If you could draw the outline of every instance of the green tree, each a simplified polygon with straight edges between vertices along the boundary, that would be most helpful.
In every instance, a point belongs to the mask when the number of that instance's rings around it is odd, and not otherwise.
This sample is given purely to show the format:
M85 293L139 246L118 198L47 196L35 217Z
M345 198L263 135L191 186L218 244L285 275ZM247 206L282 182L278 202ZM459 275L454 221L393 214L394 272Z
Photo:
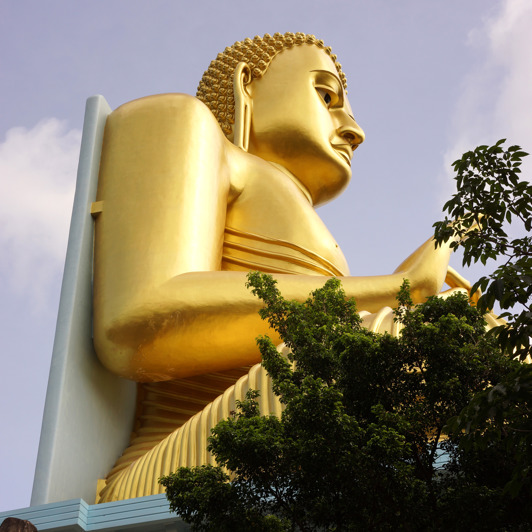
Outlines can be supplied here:
M435 239L438 244L454 239L450 247L463 250L463 266L469 266L473 263L481 262L485 265L490 261L503 261L492 274L481 277L472 287L473 293L480 289L482 294L477 303L479 310L485 312L491 310L496 301L502 310L501 317L508 320L508 324L494 331L503 350L524 360L531 353L530 340L532 336L532 238L530 234L532 227L532 184L520 178L522 160L527 154L515 145L503 150L504 138L492 146L479 146L475 150L467 152L458 160L453 163L457 191L442 209L448 213L443 221L435 223ZM513 231L519 233L526 235L510 239L507 233L509 223L513 225Z
M532 367L530 363L532 327L532 240L530 233L532 226L532 186L528 181L520 179L522 160L527 154L518 146L503 147L504 138L491 147L482 146L466 153L453 164L456 174L457 193L443 206L447 214L444 220L434 224L437 244L455 239L451 246L463 250L463 264L467 266L475 262L503 261L492 274L481 277L472 288L473 292L479 289L483 292L476 305L481 312L488 312L497 302L507 323L490 331L506 355L528 361L505 376L495 385L479 392L464 411L450 423L449 427L456 431L464 430L466 436L462 442L462 448L470 452L489 453L496 449L515 459L511 478L505 489L515 497L524 491L532 498ZM509 224L513 224L512 233L524 235L510 239L507 232Z
M200 531L272 530L487 530L517 527L532 517L526 506L519 512L513 511L517 500L506 495L503 489L513 468L512 457L498 457L496 474L485 473L486 463L482 454L464 451L460 445L461 431L444 437L446 422L467 406L474 394L494 384L516 367L516 362L502 355L491 337L485 336L485 321L464 295L456 294L445 300L431 297L425 304L412 308L406 284L400 294L396 318L405 326L401 337L374 334L362 327L353 300L347 300L338 280L331 279L304 303L284 300L270 275L251 273L248 284L265 305L260 314L277 331L292 353L285 359L267 337L258 338L264 366L272 378L274 390L285 407L281 418L258 415L257 392L250 392L230 419L220 422L214 430L208 448L216 457L219 467L182 468L160 481L166 488L171 508ZM466 502L472 506L461 515L455 510Z

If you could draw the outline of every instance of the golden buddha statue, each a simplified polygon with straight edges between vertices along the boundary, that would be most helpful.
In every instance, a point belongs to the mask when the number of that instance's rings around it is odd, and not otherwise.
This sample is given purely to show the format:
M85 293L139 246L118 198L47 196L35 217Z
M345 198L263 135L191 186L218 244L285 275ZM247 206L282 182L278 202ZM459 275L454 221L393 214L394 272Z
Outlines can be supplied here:
M257 314L261 303L245 286L247 272L253 269L273 274L284 297L303 301L330 276L340 276L346 294L355 298L367 325L378 331L394 331L390 309L404 277L410 280L413 299L418 302L440 292L445 279L452 287L465 283L448 265L450 250L445 246L437 249L429 239L388 276L351 277L343 253L313 208L339 195L350 181L352 152L364 141L364 133L355 120L347 97L345 76L330 49L312 35L286 33L234 43L213 61L200 82L197 98L180 94L157 95L130 102L115 110L107 120L101 162L95 224L94 301L94 342L99 359L111 372L140 383L137 423L130 446L100 488L100 502L152 494L163 491L156 480L181 465L197 465L213 461L204 448L211 428L234 408L234 400L242 398L249 387L261 389L261 411L281 412L262 369L255 338L260 335L277 336Z

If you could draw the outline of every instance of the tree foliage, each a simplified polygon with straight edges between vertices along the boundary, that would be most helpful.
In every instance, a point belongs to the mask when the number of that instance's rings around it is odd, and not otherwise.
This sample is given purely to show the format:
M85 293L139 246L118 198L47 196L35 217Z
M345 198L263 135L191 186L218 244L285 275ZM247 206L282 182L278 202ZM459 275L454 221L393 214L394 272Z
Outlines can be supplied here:
M522 492L532 498L532 383L531 347L530 340L532 334L532 240L530 233L532 226L532 184L520 178L522 160L527 154L518 146L503 147L505 140L501 140L493 146L480 146L452 164L456 172L457 192L443 207L448 214L444 220L434 224L437 244L453 239L452 247L464 249L463 264L468 266L475 262L502 261L492 274L481 277L472 288L473 292L480 288L483 292L476 305L482 313L490 310L497 302L503 311L502 316L508 320L507 324L493 329L491 333L503 351L510 357L517 357L527 362L503 377L497 384L478 393L465 410L450 423L453 430L464 430L463 449L472 452L487 453L493 448L501 449L515 460L511 478L505 490L515 497ZM514 224L511 232L525 236L510 238L507 233L509 224Z
M532 514L521 494L513 497L503 490L511 476L516 460L493 442L484 453L462 446L463 432L446 430L447 421L460 413L477 393L493 385L517 367L516 362L502 355L491 337L486 336L484 318L461 293L445 299L430 298L425 304L412 308L407 285L401 290L396 318L405 328L400 338L372 333L362 327L353 300L347 299L338 280L330 280L304 303L284 300L271 276L252 272L248 284L265 305L260 314L276 330L291 352L286 359L266 336L258 339L264 366L272 378L274 391L285 407L281 418L259 415L256 392L250 391L231 418L218 423L208 445L219 467L182 468L160 481L166 488L171 508L200 531L279 530L462 530L525 529Z
M532 184L520 178L522 160L527 154L516 145L503 149L504 139L491 146L480 146L466 153L452 164L456 174L457 191L443 208L448 214L443 221L435 223L435 239L438 244L454 239L450 247L463 249L463 263L466 267L476 262L503 261L492 274L481 277L473 286L472 292L479 290L483 293L476 304L482 313L491 310L496 301L504 312L500 316L508 320L508 325L499 327L495 332L501 346L507 353L517 355L523 360L531 354L530 339L532 335L532 238L530 234L532 227ZM507 233L509 223L513 223L513 233L519 233L524 229L525 236L510 238Z

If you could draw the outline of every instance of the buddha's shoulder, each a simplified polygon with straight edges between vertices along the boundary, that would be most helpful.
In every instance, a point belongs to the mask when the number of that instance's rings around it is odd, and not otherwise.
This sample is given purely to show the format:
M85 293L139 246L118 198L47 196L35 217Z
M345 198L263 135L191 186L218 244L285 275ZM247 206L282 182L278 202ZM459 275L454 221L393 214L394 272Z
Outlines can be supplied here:
M214 116L205 104L196 98L187 94L175 93L168 93L148 96L127 102L114 110L109 117L110 121L119 122L137 120L147 120L157 122L162 120L168 122L176 120L183 126L192 127L196 126L203 127L206 123L215 126L219 129L218 124ZM220 129L220 134L223 134Z

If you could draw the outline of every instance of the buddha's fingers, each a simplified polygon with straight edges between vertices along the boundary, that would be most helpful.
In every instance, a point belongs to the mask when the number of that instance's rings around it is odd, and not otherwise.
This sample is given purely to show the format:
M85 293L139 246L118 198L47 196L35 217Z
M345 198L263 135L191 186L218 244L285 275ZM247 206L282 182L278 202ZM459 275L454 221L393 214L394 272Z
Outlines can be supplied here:
M456 270L450 266L448 266L445 281L451 288L464 288L470 291L471 287L471 283L460 274Z
M471 293L472 284L466 279L452 267L448 266L447 273L445 280L446 284L451 288L462 288L467 290L473 303L477 302L481 294L480 290L478 290L474 293Z

